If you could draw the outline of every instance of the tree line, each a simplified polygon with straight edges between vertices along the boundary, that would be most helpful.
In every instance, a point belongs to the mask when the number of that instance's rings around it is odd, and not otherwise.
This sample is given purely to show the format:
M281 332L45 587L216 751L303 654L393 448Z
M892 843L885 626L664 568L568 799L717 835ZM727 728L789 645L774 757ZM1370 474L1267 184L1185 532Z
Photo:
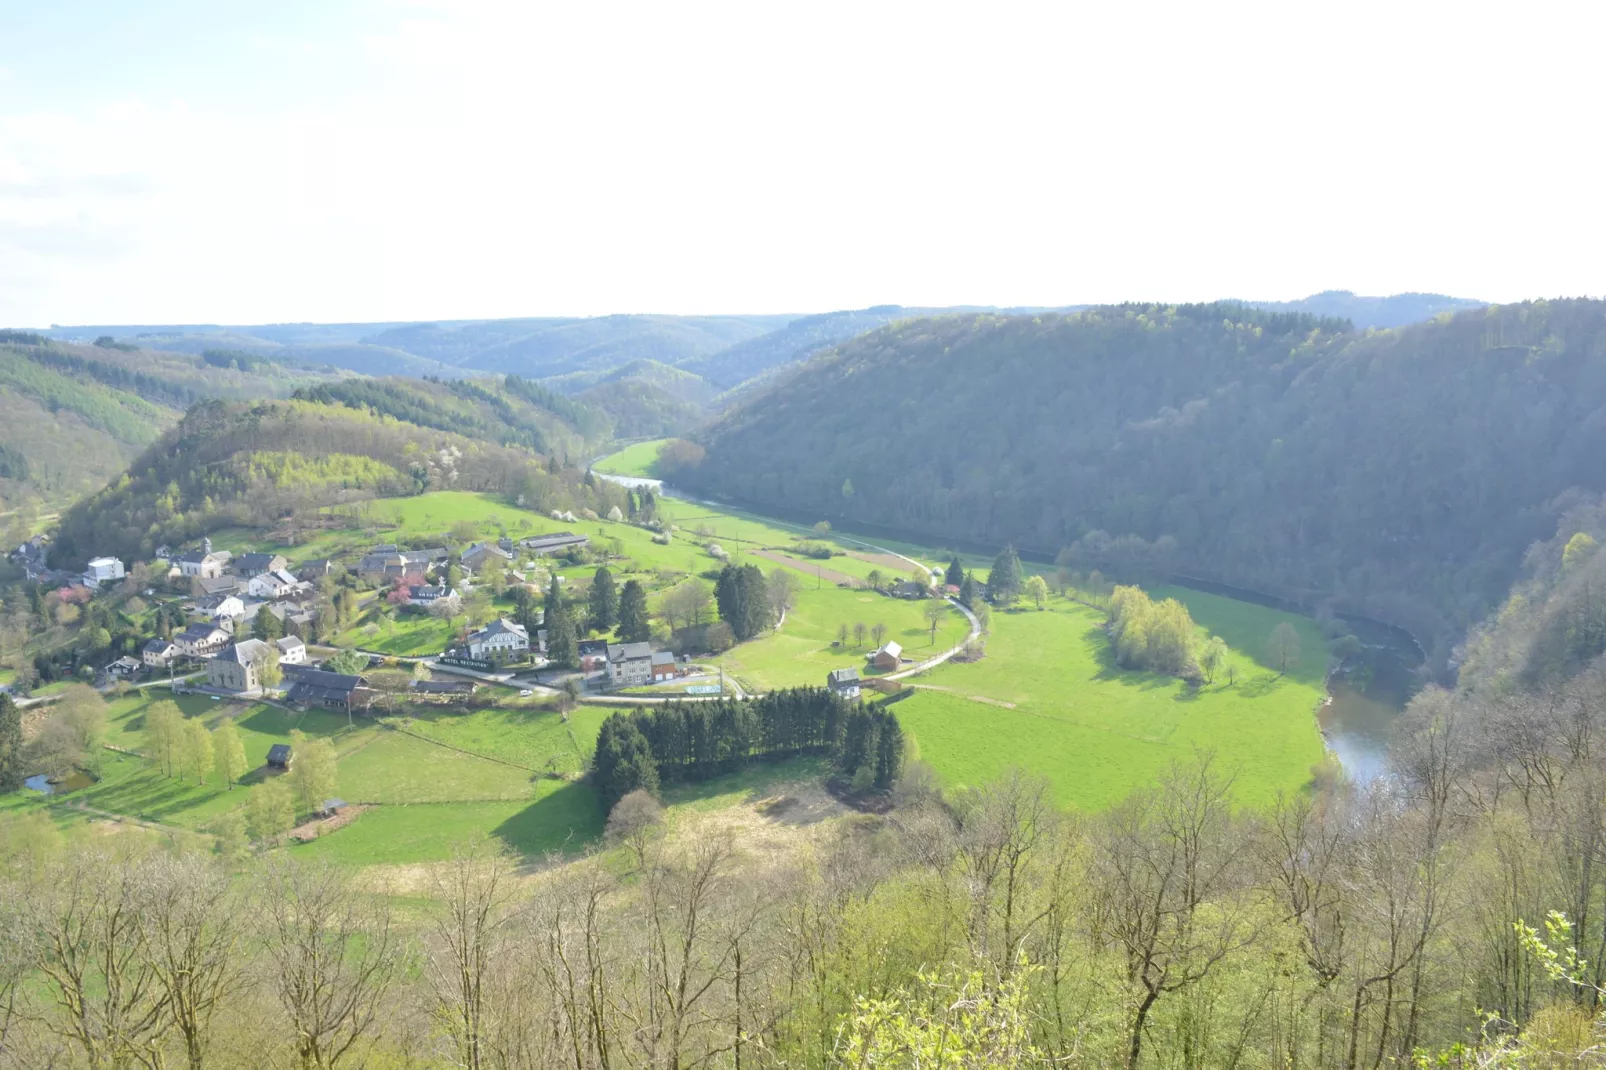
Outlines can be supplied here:
M826 688L800 688L775 691L753 699L661 703L650 710L611 714L602 726L590 771L604 811L609 811L628 793L641 789L655 794L662 784L699 781L737 771L754 759L773 760L807 754L829 755L844 774L857 777L862 769L869 772L857 782L860 788L889 789L901 771L904 747L902 731L894 714L882 707L850 704Z

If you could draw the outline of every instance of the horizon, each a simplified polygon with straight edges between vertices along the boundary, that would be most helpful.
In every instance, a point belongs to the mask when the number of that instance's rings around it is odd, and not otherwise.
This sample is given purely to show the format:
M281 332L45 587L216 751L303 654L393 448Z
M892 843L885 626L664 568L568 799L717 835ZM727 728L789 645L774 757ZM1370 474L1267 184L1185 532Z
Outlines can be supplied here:
M1606 270L1587 252L1606 242L1606 213L1589 208L1603 150L1587 136L1595 42L1606 29L1606 9L1564 2L1531 5L1520 20L1469 18L1463 8L1374 4L1296 13L1254 2L1224 12L1175 5L1160 13L1016 4L974 19L959 11L840 5L793 11L717 4L670 11L644 5L574 10L498 3L292 2L255 12L170 0L131 10L99 0L69 8L0 7L11 48L0 62L0 322L11 324L216 324L412 322L604 315L649 307L664 315L728 315L731 308L999 307L1118 303L1133 294L1181 304L1232 292L1293 301L1340 279L1357 294L1438 293L1505 303L1547 295L1606 295ZM1515 129L1545 154L1479 151L1497 130ZM1502 55L1497 72L1466 58Z
M1106 302L1076 302L1044 306L1030 305L991 306L967 303L945 306L905 306L885 301L852 308L799 311L730 311L699 313L644 311L617 311L583 315L545 314L484 317L442 317L407 320L289 320L248 322L135 323L7 324L0 327L23 330L52 331L91 330L121 328L143 330L172 329L210 331L256 327L335 326L370 326L384 324L473 324L527 320L583 320L636 317L647 318L700 318L789 317L798 319L879 308L899 308L914 312L940 313L973 309L1020 315L1065 312L1130 304L1174 305L1239 303L1251 306L1307 300L1329 295L1349 295L1358 300L1388 300L1407 297L1438 297L1471 302L1482 307L1537 301L1587 299L1590 295L1564 295L1549 297L1530 297L1511 302L1492 302L1462 295L1432 293L1418 289L1388 294L1364 294L1348 289L1329 288L1292 298L1254 298L1224 297L1199 301L1178 301L1130 299Z

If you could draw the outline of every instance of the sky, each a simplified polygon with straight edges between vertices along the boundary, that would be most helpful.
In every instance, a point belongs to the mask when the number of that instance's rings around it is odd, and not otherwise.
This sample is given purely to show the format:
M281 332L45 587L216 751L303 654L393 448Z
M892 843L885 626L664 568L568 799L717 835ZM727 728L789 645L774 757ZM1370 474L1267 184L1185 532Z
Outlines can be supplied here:
M277 0L273 3L0 1L0 325L336 322L617 313L799 313L880 305L1057 305L1126 300L1291 299L1332 287L1372 294L1422 290L1490 300L1606 294L1606 140L1600 136L1606 4L1530 2L1092 3L542 3Z

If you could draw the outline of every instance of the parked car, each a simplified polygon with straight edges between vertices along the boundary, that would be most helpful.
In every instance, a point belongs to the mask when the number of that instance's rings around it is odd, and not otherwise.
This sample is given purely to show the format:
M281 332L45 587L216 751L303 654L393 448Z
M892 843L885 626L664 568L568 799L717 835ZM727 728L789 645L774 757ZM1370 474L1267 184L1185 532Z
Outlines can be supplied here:
M531 697L533 694L533 690L529 689L521 689L519 693L520 697Z

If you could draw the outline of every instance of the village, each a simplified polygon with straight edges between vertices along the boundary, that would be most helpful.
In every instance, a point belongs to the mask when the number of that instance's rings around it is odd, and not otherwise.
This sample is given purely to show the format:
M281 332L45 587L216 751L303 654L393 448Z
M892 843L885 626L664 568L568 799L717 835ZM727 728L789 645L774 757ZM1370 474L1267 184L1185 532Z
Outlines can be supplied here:
M152 560L131 565L114 556L95 557L80 574L48 568L48 537L35 536L8 555L36 585L52 587L56 603L88 607L107 592L137 583L157 629L130 652L93 667L93 684L105 692L149 685L218 701L267 702L294 710L323 709L351 717L392 713L400 703L449 710L528 700L630 704L751 696L754 692L710 660L732 641L729 628L704 629L695 640L711 647L700 652L640 624L585 618L567 625L571 645L554 659L541 588L563 603L569 578L559 568L580 560L601 565L585 585L588 596L617 555L566 529L520 537L476 538L460 546L378 543L340 557L312 557L294 562L282 552L222 549L206 536L190 547L159 547ZM453 624L440 649L399 655L341 641L327 615L380 607L395 620ZM859 701L866 673L880 678L915 664L878 623L874 648L822 673L816 681L847 701ZM959 591L934 569L927 584L893 577L880 592L894 599L930 598L944 611ZM772 630L782 626L788 607L784 593L767 612ZM287 770L292 757L281 743L266 764ZM710 541L705 553L729 567L729 555ZM481 620L471 620L464 605L478 596ZM835 647L848 648L849 627L843 623ZM485 596L493 588L497 595L487 614ZM868 629L855 626L861 644ZM579 518L556 512L554 520Z

